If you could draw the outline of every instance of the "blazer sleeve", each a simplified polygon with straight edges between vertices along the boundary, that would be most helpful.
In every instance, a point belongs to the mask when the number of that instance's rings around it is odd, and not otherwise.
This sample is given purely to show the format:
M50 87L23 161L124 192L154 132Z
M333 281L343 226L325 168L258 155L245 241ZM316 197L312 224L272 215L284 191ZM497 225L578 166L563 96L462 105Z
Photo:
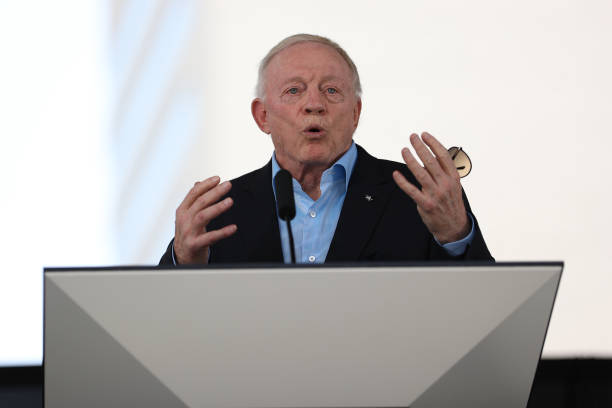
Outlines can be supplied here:
M162 256L159 262L158 266L176 266L173 261L172 254L173 243L174 239L172 239L169 244L165 252Z

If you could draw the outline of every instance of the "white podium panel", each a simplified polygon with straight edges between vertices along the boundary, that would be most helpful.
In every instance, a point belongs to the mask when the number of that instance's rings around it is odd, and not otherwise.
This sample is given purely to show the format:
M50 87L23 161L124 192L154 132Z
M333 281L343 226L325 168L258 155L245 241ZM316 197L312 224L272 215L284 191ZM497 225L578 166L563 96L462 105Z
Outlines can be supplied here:
M470 266L369 266L175 269L46 269L45 274L45 407L355 407L525 407L545 336L563 264L559 263L539 264L493 264Z

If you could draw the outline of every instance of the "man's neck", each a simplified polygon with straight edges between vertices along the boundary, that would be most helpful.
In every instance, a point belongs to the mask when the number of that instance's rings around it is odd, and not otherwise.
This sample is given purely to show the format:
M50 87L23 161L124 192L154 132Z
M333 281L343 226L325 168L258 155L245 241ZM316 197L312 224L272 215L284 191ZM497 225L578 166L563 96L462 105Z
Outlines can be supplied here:
M352 141L350 146L330 163L302 163L294 161L289 161L287 162L277 155L275 156L277 162L280 167L288 171L294 179L298 181L302 189L309 197L315 201L319 199L321 195L321 189L320 184L324 171L330 168L349 150L352 143Z
M331 166L294 166L294 168L286 168L291 173L292 177L298 181L302 189L309 197L315 201L319 199L321 195L321 191L320 184L323 172Z

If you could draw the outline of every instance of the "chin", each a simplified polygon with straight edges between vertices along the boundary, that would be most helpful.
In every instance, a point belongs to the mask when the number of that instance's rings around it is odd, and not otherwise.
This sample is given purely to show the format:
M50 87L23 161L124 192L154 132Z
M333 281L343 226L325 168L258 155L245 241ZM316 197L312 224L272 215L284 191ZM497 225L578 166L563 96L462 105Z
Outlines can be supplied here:
M331 161L333 161L335 157L328 147L323 145L308 145L302 152L302 158L305 163L316 164L320 165L323 164L329 165Z

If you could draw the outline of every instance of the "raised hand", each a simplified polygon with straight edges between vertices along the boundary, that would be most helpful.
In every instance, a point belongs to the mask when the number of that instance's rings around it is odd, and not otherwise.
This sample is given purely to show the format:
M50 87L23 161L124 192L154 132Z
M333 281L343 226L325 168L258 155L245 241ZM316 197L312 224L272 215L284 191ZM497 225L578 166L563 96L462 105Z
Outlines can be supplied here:
M196 182L176 211L174 249L175 258L178 264L203 264L208 262L209 250L210 245L230 236L236 232L237 228L235 224L229 225L217 230L208 231L207 227L210 221L229 209L233 205L233 201L230 197L218 201L231 190L231 185L229 181L219 184L221 178L214 176L203 181Z
M417 209L424 223L437 240L442 244L457 241L467 236L471 226L463 200L459 174L445 147L430 134L423 132L420 139L416 133L410 136L411 143L424 166L419 164L408 148L402 149L402 155L406 165L421 185L421 190L411 183L398 171L393 172L393 179L399 187L417 203Z

